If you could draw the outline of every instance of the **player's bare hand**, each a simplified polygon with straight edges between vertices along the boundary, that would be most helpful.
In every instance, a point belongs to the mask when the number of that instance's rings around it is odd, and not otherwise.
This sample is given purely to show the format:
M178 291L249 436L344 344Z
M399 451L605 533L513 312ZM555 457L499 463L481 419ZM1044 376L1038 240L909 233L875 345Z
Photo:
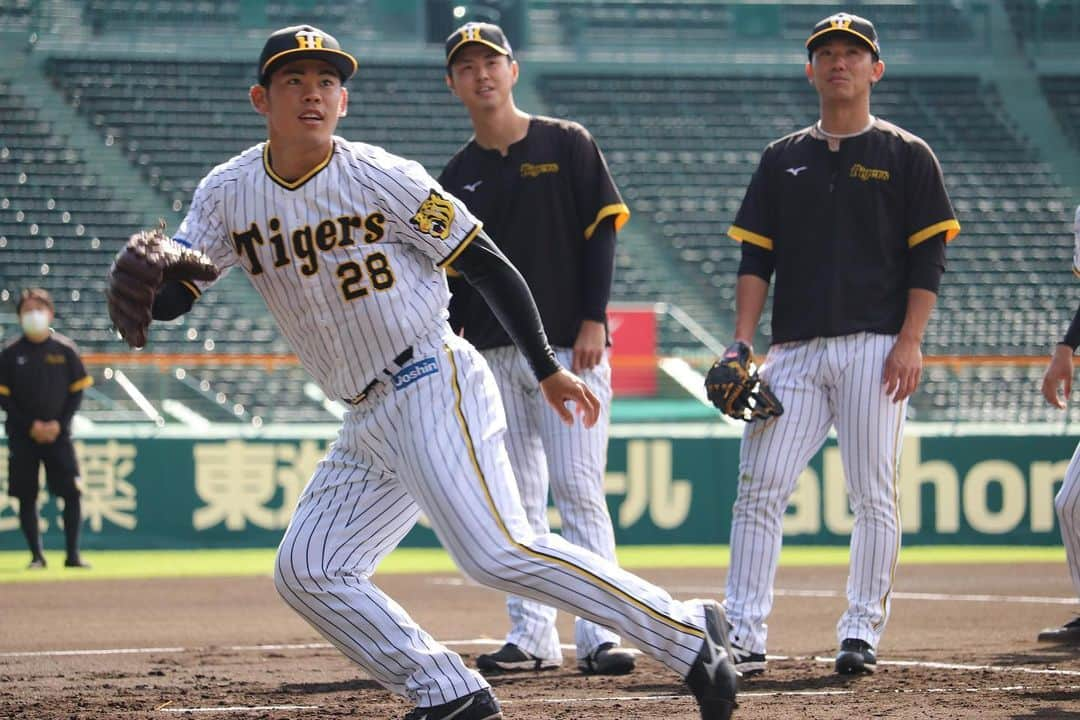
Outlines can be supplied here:
M883 375L883 382L886 394L891 398L894 403L898 403L909 397L916 389L920 380L923 362L920 344L917 340L901 335L897 339L893 347L886 358Z
M1051 361L1044 374L1042 385L1042 395L1050 405L1062 410L1066 408L1071 391L1071 385L1073 370L1073 349L1065 345L1059 343L1051 357Z
M573 425L575 412L580 416L584 428L591 428L599 418L600 408L600 401L581 379L563 368L540 382L540 388L549 404L567 425ZM572 412L566 403L573 403L574 407Z
M573 347L572 364L572 369L575 374L594 367L600 363L606 347L606 329L603 323L590 320L583 320Z
M59 424L54 421L49 421L35 420L31 426L30 431L31 440L39 444L50 444L54 442L59 433ZM55 432L52 426L55 425Z

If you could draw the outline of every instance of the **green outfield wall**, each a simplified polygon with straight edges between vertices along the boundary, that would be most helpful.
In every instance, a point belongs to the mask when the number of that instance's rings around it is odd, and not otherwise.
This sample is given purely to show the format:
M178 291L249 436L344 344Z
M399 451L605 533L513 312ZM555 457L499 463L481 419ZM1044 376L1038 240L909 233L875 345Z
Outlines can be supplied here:
M85 549L241 547L275 546L287 524L295 501L327 445L326 439L280 435L273 438L86 437L77 441L82 474ZM1060 543L1052 501L1077 442L1076 436L931 436L911 435L905 438L897 485L906 544L957 544L1050 545ZM738 477L738 437L699 433L617 433L610 442L606 491L618 541L623 544L726 544ZM785 518L785 542L817 545L846 544L852 525L839 449L831 439L803 474ZM5 493L0 499L0 549L23 549L15 504ZM43 490L41 512L47 547L62 547L58 508ZM435 545L434 534L421 522L403 542L410 546ZM6 490L6 463L0 463L0 486ZM558 527L558 515L552 509L552 526Z

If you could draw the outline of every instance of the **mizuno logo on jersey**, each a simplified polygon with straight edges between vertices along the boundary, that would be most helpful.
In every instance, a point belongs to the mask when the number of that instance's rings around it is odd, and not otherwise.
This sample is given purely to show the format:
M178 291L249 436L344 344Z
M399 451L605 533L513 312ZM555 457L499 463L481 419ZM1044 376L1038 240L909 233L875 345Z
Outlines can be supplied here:
M411 224L420 232L442 240L448 239L455 215L454 204L432 189L427 197L410 220Z
M803 171L807 169L807 166L801 166L795 167L788 168L784 171L789 173L793 176L796 177Z
M475 192L476 188L483 182L483 180L479 180L469 184L463 184L463 188L471 192Z
M854 163L850 170L849 176L865 182L869 180L890 181L890 174L888 170L869 168L858 163Z
M437 360L433 357L428 357L420 360L406 366L392 376L393 383L395 390L401 390L422 378L439 372L439 368Z

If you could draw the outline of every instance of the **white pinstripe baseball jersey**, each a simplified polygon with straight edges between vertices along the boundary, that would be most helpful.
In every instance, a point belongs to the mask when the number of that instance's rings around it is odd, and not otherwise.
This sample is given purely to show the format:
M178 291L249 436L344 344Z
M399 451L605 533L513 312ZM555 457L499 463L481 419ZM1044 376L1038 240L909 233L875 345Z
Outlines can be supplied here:
M333 149L325 161L292 183L277 176L269 165L269 143L258 144L211 171L198 186L190 209L174 239L206 253L223 272L239 264L263 298L302 363L330 398L353 398L391 363L394 357L445 322L449 294L443 268L472 240L481 225L461 203L446 192L415 162L405 160L376 147L335 137ZM334 328L333 332L311 332L319 328Z

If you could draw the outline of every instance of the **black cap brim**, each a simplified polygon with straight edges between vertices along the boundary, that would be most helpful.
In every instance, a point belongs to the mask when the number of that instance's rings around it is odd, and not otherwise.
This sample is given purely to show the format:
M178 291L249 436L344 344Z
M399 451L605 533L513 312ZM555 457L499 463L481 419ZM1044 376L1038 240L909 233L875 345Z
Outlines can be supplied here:
M287 62L304 59L315 59L327 62L333 66L338 72L343 83L354 75L358 66L357 60L351 55L341 50L326 48L311 49L307 48L296 48L282 51L270 57L264 64L260 73L260 82L265 84L274 71L278 69Z

